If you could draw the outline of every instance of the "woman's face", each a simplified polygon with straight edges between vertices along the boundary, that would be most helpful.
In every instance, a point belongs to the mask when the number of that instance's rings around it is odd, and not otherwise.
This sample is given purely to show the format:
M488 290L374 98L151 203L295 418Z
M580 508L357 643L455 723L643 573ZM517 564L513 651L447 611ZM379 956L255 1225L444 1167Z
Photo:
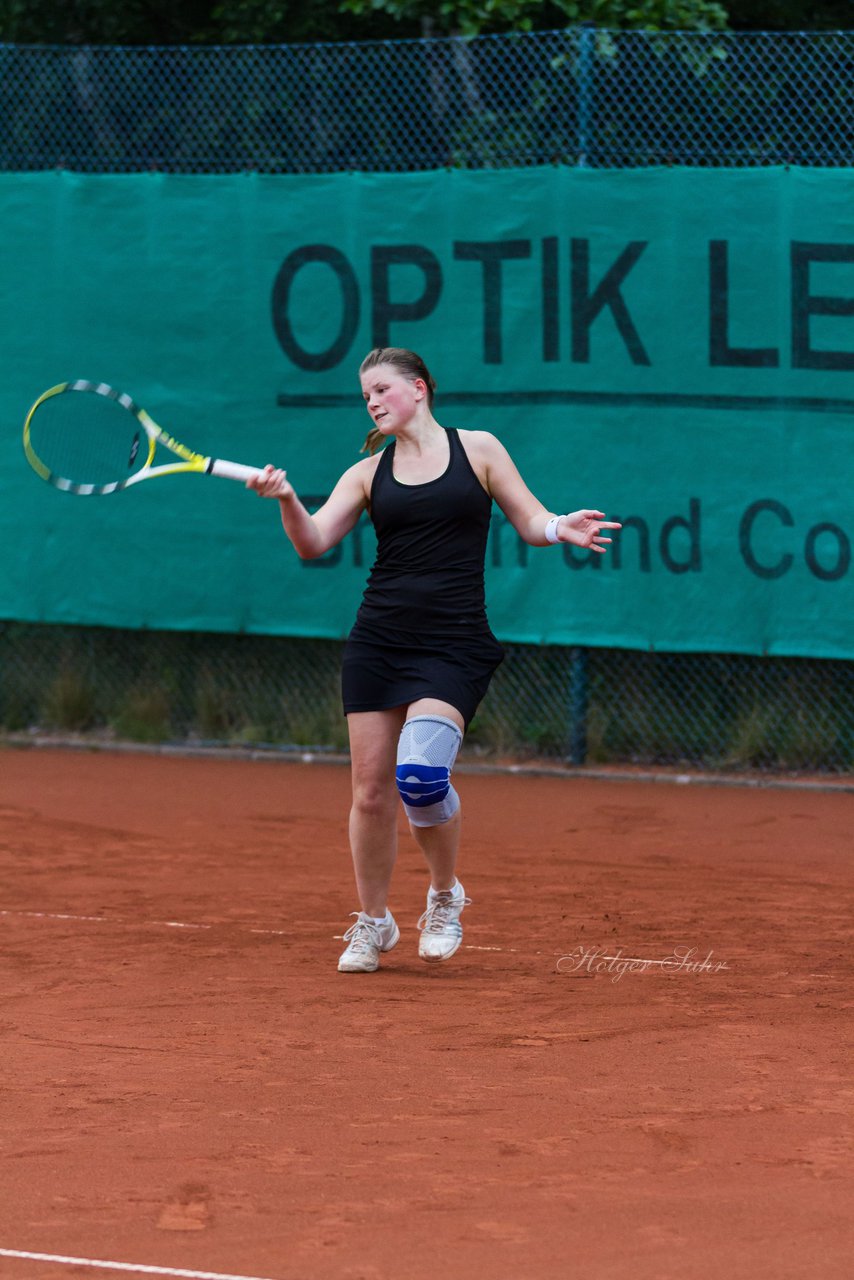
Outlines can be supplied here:
M366 406L375 426L384 434L392 434L412 419L419 403L424 399L427 389L421 379L410 380L402 375L391 365L382 364L369 369L361 378L362 391Z

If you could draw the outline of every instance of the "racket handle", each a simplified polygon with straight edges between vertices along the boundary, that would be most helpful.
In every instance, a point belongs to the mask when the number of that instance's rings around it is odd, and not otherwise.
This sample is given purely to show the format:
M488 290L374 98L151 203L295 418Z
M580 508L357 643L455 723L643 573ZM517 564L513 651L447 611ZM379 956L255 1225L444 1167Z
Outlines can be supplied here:
M211 458L206 469L208 474L234 480L243 483L261 474L261 469L224 460Z

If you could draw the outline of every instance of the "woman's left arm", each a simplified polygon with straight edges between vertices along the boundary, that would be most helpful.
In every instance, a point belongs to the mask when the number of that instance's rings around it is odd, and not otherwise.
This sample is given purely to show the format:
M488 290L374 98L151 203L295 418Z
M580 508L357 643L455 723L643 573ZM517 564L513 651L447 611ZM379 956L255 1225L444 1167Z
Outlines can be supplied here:
M585 509L558 515L547 510L528 488L508 452L497 438L486 432L471 432L466 444L490 495L508 518L519 536L530 545L543 546L558 542L566 542L601 553L605 552L612 539L602 535L602 530L620 529L620 523L606 521L603 512L593 509Z

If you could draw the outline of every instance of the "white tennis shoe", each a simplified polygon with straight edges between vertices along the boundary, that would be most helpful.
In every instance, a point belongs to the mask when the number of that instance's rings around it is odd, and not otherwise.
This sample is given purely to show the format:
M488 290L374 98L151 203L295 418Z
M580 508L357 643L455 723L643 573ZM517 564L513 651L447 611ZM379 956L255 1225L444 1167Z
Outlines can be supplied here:
M356 919L354 923L343 935L343 940L349 944L339 958L338 971L347 973L372 972L378 968L380 953L390 951L399 941L400 931L392 916L388 925L379 925L363 912L352 912Z
M427 907L417 923L420 931L419 956L427 962L442 962L454 955L461 945L463 933L460 916L465 906L470 905L472 900L466 897L462 886L458 881L454 889L437 893L428 892Z

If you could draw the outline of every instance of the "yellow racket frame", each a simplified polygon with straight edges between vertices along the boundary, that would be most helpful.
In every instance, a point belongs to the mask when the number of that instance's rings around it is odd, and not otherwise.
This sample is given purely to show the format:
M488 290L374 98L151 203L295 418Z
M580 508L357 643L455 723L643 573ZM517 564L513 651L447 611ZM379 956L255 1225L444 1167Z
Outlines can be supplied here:
M154 477L183 473L211 474L243 483L259 474L260 469L202 455L192 450L165 431L127 393L121 392L102 382L75 380L58 384L42 393L27 412L23 429L23 448L29 464L40 478L62 491L84 496L97 496L115 492ZM124 479L100 485L78 482L57 474L37 455L31 439L31 423L38 409L53 397L72 392L81 392L97 394L111 399L134 416L144 431L148 449L147 457L139 471ZM164 446L181 460L152 466L158 443Z

